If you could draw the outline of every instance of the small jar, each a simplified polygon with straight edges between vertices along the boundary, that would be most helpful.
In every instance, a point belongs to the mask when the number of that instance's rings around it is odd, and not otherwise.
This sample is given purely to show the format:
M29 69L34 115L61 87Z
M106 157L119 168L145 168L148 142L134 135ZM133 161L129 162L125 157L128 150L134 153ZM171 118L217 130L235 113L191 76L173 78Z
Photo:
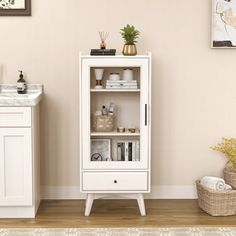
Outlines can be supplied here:
M123 80L128 81L134 80L133 79L133 69L127 68L123 70Z
M124 133L125 132L125 128L123 127L117 127L117 132L120 133Z
M120 74L118 73L110 73L109 80L113 81L117 81L120 80Z
M135 133L136 131L137 130L133 127L129 127L128 130L130 133Z

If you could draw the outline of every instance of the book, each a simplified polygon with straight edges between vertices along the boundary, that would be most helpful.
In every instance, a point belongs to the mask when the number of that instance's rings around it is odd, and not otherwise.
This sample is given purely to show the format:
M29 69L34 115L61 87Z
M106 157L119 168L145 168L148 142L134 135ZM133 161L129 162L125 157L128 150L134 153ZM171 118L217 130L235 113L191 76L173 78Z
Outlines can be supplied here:
M132 161L132 153L133 151L132 142L128 142L128 161Z
M128 148L128 142L127 141L123 143L125 143L125 161L129 161L129 157L128 150L129 146Z
M140 161L140 148L139 141L136 141L136 147L135 151L136 155L135 156L135 161Z
M125 161L125 143L121 143L121 156L120 160L123 161Z
M116 49L91 49L90 55L95 56L97 55L98 56L102 55L107 56L112 55L116 55Z
M106 83L106 85L113 86L137 86L137 82L136 84L134 83Z
M137 86L137 83L106 83L106 85L115 86Z
M121 141L117 141L117 161L138 161L140 160L139 155L140 157L139 150L139 141L137 140L119 140Z
M137 86L137 83L106 83L106 85L113 86Z
M115 81L107 80L106 83L106 88L114 88L118 89L121 88L130 88L137 89L137 80L129 81L119 80Z
M117 161L121 161L121 143L118 142L117 145Z
M113 89L111 88L116 89L137 89L137 86L117 86L113 85L115 86L111 85L107 85L106 88L109 89Z
M134 140L132 143L132 161L133 161L137 160L135 159L136 155L136 143Z
M125 84L137 84L137 80L126 81L124 80L107 80L106 83L109 84L122 84L120 83Z
M117 141L117 161L126 161L127 157L128 157L127 154L127 145L125 141Z

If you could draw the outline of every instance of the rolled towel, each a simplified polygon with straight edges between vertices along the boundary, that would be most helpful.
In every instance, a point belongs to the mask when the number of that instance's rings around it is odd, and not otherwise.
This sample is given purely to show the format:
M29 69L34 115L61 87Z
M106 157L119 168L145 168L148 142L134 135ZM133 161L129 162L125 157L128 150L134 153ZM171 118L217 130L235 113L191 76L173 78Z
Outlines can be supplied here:
M224 179L215 177L207 176L206 176L202 178L200 182L202 185L208 188L219 191L224 191L225 189L225 184L226 186Z
M225 184L225 189L223 190L232 190L232 186L231 186L227 184Z

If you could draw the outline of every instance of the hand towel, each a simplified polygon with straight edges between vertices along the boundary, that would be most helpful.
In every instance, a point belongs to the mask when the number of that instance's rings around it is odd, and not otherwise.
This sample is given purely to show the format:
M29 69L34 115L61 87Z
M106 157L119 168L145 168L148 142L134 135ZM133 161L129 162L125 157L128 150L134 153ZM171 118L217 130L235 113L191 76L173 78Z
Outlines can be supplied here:
M224 191L226 186L224 179L215 177L207 176L206 176L202 178L200 182L203 185L208 188L219 191Z
M225 190L232 190L232 186L231 186L227 184L225 184Z

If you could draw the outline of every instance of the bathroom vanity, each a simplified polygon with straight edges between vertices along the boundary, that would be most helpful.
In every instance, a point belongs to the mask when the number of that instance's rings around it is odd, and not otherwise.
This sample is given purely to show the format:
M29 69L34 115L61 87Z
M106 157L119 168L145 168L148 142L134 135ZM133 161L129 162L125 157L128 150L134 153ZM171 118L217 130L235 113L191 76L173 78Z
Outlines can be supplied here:
M28 85L27 94L17 94L15 85L0 85L0 218L34 218L40 203L40 165L39 132L39 103L42 99L43 89L43 85Z

